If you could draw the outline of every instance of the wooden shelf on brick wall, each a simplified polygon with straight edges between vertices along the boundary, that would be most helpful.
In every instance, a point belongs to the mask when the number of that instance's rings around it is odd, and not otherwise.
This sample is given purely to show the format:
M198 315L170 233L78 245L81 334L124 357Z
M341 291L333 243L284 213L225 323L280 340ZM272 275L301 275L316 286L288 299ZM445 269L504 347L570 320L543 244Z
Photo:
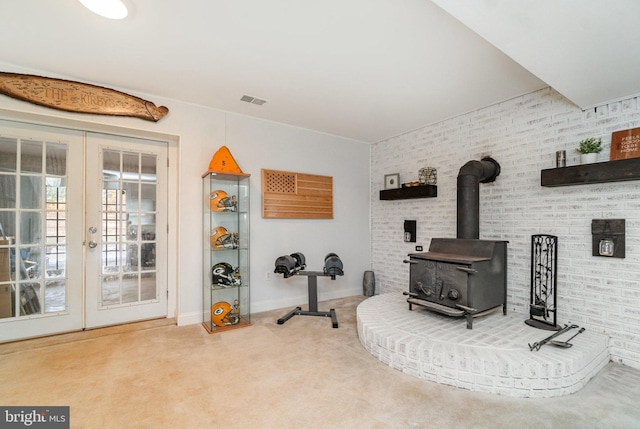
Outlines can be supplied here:
M551 187L614 182L636 180L640 180L640 158L626 159L602 162L550 169L541 170L541 186Z
M419 186L413 186L394 189L380 190L380 200L396 200L405 199L428 198L433 198L437 197L437 185L421 185Z

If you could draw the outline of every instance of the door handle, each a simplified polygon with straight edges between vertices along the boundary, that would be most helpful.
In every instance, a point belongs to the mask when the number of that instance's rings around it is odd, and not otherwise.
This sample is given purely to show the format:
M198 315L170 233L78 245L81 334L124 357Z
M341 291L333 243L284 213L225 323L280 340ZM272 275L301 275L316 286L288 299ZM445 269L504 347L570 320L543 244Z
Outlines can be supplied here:
M95 248L97 246L97 242L93 240L90 240L88 244L90 248Z

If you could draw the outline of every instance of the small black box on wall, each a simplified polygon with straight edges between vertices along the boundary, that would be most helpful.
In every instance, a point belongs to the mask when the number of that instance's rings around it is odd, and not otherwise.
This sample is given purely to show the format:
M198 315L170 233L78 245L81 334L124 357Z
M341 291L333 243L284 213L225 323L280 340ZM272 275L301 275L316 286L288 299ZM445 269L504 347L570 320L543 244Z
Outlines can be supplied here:
M621 258L625 258L625 219L593 219L591 227L592 237L592 255L597 256Z
M416 221L414 220L405 220L404 223L404 241L407 242L416 242Z

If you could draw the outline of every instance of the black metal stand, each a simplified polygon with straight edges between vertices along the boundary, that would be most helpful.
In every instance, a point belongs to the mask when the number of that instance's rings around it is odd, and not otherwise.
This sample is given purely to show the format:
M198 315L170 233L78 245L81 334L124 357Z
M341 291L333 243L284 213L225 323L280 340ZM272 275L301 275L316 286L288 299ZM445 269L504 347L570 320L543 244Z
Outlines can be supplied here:
M316 316L331 317L333 328L338 328L338 323L335 309L331 309L327 312L322 312L318 311L317 294L317 276L330 276L333 280L336 276L332 276L324 272L318 271L298 271L295 275L303 275L308 277L308 301L309 299L308 311L303 311L301 307L297 307L276 321L279 324L283 324L294 316L296 315L309 316Z
M557 295L557 236L543 235L532 235L531 278L530 319L524 321L526 324L539 329L550 330L560 330L556 323L557 315L556 301ZM553 315L550 321L550 315Z

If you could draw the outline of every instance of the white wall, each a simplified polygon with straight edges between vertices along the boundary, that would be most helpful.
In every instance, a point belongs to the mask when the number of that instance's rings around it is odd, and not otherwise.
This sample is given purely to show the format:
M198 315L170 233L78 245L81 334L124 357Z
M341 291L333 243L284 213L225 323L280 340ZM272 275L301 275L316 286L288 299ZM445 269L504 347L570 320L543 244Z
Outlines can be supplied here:
M558 323L575 323L610 335L612 357L616 361L640 368L640 181L549 188L540 186L540 170L555 167L555 151L567 150L567 166L580 163L575 148L580 140L589 136L602 137L606 147L598 161L608 161L612 131L640 127L640 100L633 98L583 112L552 89L545 89L383 141L372 146L372 268L375 272L378 292L398 292L409 290L409 269L402 261L414 248L414 243L403 243L403 219L417 219L417 243L427 250L431 237L456 237L456 179L459 169L468 161L490 155L501 164L501 173L496 182L480 186L480 238L508 240L508 311L522 313L524 321L528 316L530 285L530 247L532 234L551 234L559 236L558 289ZM402 182L417 180L419 168L436 166L438 175L438 198L416 200L379 201L379 190L383 188L383 174L400 172ZM601 218L626 218L626 259L591 257L591 220Z
M362 294L362 273L370 268L370 215L369 192L370 145L364 143L176 101L156 95L142 94L121 88L114 88L170 108L170 113L158 123L138 119L67 113L0 96L0 108L8 112L4 117L36 114L42 123L58 123L79 128L114 127L120 133L152 132L165 134L179 143L170 162L177 163L177 186L170 189L178 195L175 217L179 223L175 261L170 261L170 290L178 289L179 295L170 300L178 309L170 308L170 315L176 314L179 324L198 323L202 321L202 281L203 273L201 249L202 225L201 176L207 169L211 157L221 146L226 145L244 172L251 174L251 277L252 281L251 302L253 312L307 304L307 277L285 279L273 275L267 282L266 273L273 272L275 257L298 251L305 253L309 270L321 270L326 253L336 252L344 261L345 275L333 281L322 277L318 282L318 300ZM261 218L261 168L283 170L332 176L334 183L334 220L269 220ZM65 78L45 71L26 70L0 63L0 68L5 71Z
M211 157L221 145L227 146L243 171L251 174L251 299L252 313L307 303L307 277L295 277L286 280L273 274L275 258L298 251L305 254L309 271L322 269L325 254L335 252L342 258L345 268L345 275L332 281L325 277L318 281L318 297L320 301L362 293L362 277L364 270L370 269L369 248L369 168L370 146L363 143L248 117L230 114L208 109L200 109L205 116L200 123L195 123L189 132L198 134L187 139L181 134L180 144L181 168L180 270L181 302L178 322L183 324L201 321L201 294L200 281L202 269L201 255L195 255L189 249L198 249L201 235L201 174L206 171ZM334 188L334 220L261 219L261 168L332 176ZM182 106L174 101L170 104L175 109Z
M369 214L369 183L370 145L358 143L344 139L239 116L230 116L228 120L227 140L232 143L228 146L244 170L252 173L251 255L252 303L254 311L262 311L270 309L307 303L307 276L293 277L286 280L273 274L275 259L279 256L299 251L305 255L308 270L322 270L326 254L332 252L338 254L344 263L345 275L331 282L328 277L318 279L318 290L319 300L362 294L362 282L363 272L370 269ZM289 219L263 219L261 213L261 168L333 176L334 218L329 220Z

